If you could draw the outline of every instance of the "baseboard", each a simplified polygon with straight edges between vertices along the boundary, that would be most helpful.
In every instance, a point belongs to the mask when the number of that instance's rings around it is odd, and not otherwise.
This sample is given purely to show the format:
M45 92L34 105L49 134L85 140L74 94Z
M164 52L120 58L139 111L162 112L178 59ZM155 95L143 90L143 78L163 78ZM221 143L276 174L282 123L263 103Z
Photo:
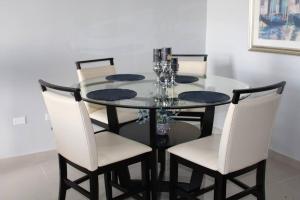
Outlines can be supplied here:
M300 169L300 161L297 160L289 157L287 156L270 149L269 152L269 158L271 158L278 161L283 162L285 164L297 169Z

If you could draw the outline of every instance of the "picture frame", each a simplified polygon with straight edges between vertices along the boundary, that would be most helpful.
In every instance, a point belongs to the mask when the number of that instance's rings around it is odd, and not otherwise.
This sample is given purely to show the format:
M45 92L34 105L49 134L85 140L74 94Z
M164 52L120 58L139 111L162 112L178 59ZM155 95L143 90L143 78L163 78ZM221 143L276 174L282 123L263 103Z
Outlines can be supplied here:
M255 51L277 53L287 54L294 55L300 55L300 0L250 0L249 33L249 51Z

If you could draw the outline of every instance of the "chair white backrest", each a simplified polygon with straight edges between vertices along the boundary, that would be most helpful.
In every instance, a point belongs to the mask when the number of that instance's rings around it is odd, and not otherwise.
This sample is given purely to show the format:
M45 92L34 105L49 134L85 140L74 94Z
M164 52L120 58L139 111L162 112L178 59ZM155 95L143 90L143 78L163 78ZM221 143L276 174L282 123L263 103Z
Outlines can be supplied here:
M101 76L105 76L112 75L116 73L115 67L112 65L106 65L108 66L93 67L77 69L77 74L80 82L89 79L96 78Z
M205 77L207 72L207 61L199 60L180 60L178 61L179 65L178 74L188 74L195 75L201 77Z
M76 101L72 95L68 96L48 90L43 92L44 100L49 114L55 138L58 153L67 159L78 165L83 167L91 171L97 170L98 166L98 160L96 144L93 128L90 119L83 101Z
M276 93L253 98L249 98L242 100L237 104L231 103L225 121L220 143L219 154L218 171L223 174L225 174L245 168L261 161L268 157L268 149L271 137L272 128L278 107L281 95Z
M77 75L80 82L89 79L91 79L103 76L107 76L111 75L116 74L116 70L114 66L115 65L101 65L103 66L91 67L82 68L84 67L77 68ZM86 107L88 111L88 113L92 113L100 109L104 109L106 107L104 106L85 102ZM97 64L101 63L105 63L104 61L101 61L97 62L92 62ZM83 64L82 62L81 66Z

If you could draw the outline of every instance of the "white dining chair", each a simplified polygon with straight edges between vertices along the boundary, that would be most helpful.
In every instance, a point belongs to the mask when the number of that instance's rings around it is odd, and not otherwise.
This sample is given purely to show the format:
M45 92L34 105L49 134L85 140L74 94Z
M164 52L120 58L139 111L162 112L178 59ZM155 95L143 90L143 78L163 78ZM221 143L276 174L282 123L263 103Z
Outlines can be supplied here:
M207 61L208 55L206 54L173 54L172 57L178 58L179 69L178 70L178 74L187 74L194 75L198 77L206 77L207 71Z
M77 72L78 78L80 82L90 79L106 76L112 75L116 73L116 71L113 58L104 58L102 59L88 60L78 61L76 62ZM108 130L108 116L106 107L96 104L85 102L89 115L93 123ZM117 119L120 126L127 123L134 121L138 118L138 111L134 109L117 108Z
M150 187L149 178L149 173L151 158L151 148L143 144L130 140L108 131L98 134L94 134L90 118L84 103L81 98L79 89L64 87L55 85L39 80L42 89L42 93L49 115L56 143L56 147L59 157L59 172L60 176L59 191L59 200L64 200L68 189L72 188L91 200L99 200L99 191L98 174L104 174L106 195L107 199L124 199L132 195L143 193L143 199L149 200ZM111 171L139 162L142 162L142 178L143 188L136 188L136 191L131 191L127 194L122 194L116 197L112 198ZM67 175L67 164L86 174L86 175L76 180L70 180ZM79 184L89 179L89 191L81 187Z
M281 82L276 84L259 88L246 89L233 91L233 98L225 119L225 124L221 135L213 135L200 139L178 145L168 149L170 156L170 199L176 199L178 195L182 196L186 195L191 197L177 186L178 172L178 164L182 164L197 170L199 170L208 175L214 177L215 181L214 186L210 186L214 191L214 200L226 200L224 199L234 200L239 199L250 194L256 196L258 200L265 200L265 174L266 160L268 156L268 149L271 137L272 128L281 96L286 82ZM256 185L251 187L236 179L236 177L256 169ZM227 179L245 190L226 199L226 187ZM261 95L240 100L240 95L257 93L259 92L268 92ZM201 189L193 194L196 196L204 192L209 191L210 187Z
M174 57L178 59L179 68L178 71L178 75L190 75L202 78L205 78L207 73L207 61L208 55L206 54L173 54L172 57ZM199 121L201 122L203 118L205 110L205 108L192 108L190 109L181 109L177 114L175 118L176 120L189 121Z

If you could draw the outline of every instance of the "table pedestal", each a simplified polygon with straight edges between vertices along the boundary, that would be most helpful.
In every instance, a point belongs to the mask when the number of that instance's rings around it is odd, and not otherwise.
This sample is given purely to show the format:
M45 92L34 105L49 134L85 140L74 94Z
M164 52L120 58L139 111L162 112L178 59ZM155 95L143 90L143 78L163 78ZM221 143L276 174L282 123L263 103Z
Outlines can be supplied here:
M197 139L199 138L201 134L199 128L191 124L184 122L179 121L169 122L170 126L170 131L167 135L161 136L163 135L156 135L155 148L160 150L164 150L170 147L186 142ZM120 135L133 140L144 144L148 146L150 146L150 131L149 122L142 124L138 122L135 122L128 124L121 127L119 131L119 135Z
M117 120L116 113L112 107L108 106L111 114L108 114L108 117L111 131L118 133L125 137L142 143L152 147L153 160L152 165L153 171L151 171L152 193L152 200L156 200L158 192L168 192L168 181L162 181L165 169L161 167L159 177L157 171L157 161L161 162L161 166L164 166L165 159L165 150L169 147L186 142L203 137L211 135L215 110L214 107L207 107L204 115L200 130L195 126L185 122L170 122L171 128L170 133L166 136L160 136L156 134L156 109L150 109L149 111L150 119L148 123L140 124L136 122L128 124L120 128L116 128ZM134 190L134 188L138 188L141 184L139 180L132 180L128 168L123 168L114 172L113 185L123 191ZM193 170L190 183L180 183L178 184L188 192L194 192L200 189L203 177L203 173L196 170ZM142 199L136 195L135 199Z

